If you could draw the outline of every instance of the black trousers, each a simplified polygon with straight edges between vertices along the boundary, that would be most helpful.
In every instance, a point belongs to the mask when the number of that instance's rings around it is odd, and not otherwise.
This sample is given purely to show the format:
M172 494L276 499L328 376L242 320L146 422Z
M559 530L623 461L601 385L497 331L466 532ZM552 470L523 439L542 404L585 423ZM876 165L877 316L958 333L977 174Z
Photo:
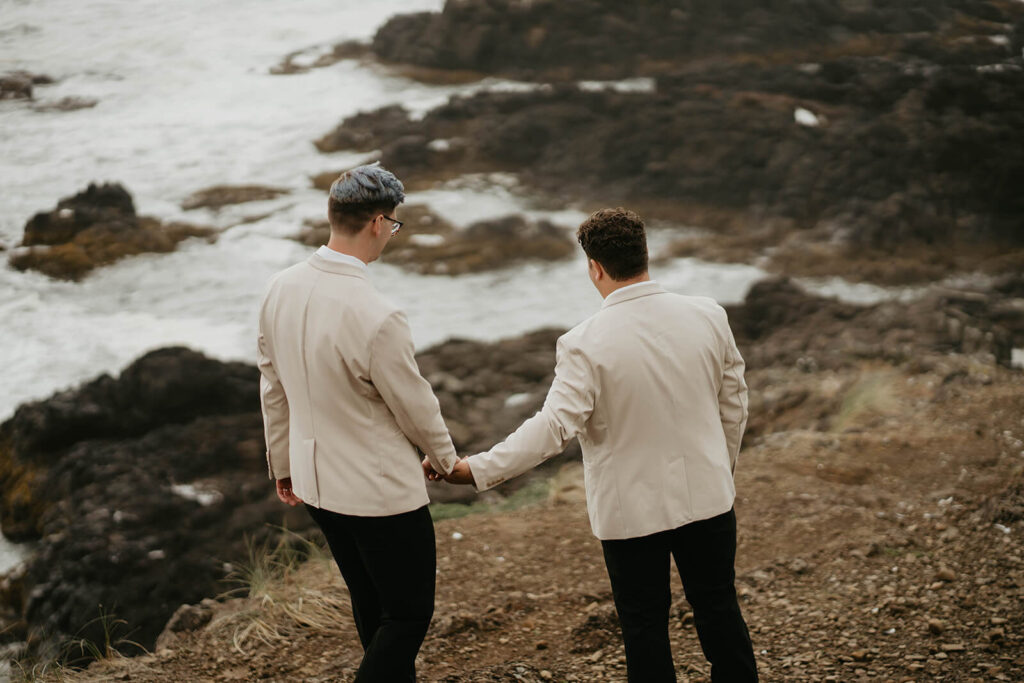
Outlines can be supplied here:
M711 665L711 677L713 682L738 683L758 680L752 644L738 604L735 588L736 517L734 511L648 536L621 540L601 541L622 629L629 683L651 683L676 682L676 678L668 634L670 595L670 556L674 557L687 600L692 607L696 629L703 653Z
M365 653L355 679L356 683L390 683L415 681L415 660L433 615L436 566L435 538L432 520L427 507L392 516L364 517L345 515L306 505L307 510L323 532L350 592L355 624Z

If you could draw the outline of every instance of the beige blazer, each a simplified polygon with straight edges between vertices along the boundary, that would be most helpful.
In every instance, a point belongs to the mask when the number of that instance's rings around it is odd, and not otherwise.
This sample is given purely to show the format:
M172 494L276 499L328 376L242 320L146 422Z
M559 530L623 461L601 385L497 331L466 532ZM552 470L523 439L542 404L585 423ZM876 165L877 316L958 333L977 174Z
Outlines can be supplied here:
M735 497L733 474L747 417L747 388L743 377L744 363L737 349L723 308L711 299L671 294L652 281L617 290L607 297L599 312L562 336L557 342L555 377L542 409L499 445L467 459L478 489L488 489L562 451L571 439L578 436L582 449L589 518L596 537L607 540L640 537L730 511Z
M361 267L329 261L315 254L311 258L276 275L270 282L259 316L259 363L268 466L271 478L291 478L294 494L312 506L350 515L381 516L411 511L429 502L417 448L428 456L435 470L450 473L456 460L455 450L429 383L421 376L414 357L414 346L405 315L375 289Z

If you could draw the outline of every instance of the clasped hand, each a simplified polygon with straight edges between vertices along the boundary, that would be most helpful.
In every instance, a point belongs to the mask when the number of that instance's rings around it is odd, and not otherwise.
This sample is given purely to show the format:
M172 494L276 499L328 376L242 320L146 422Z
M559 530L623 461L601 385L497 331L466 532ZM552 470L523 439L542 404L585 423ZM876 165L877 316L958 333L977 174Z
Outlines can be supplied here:
M473 475L466 458L460 458L456 463L451 473L447 475L440 474L433 468L428 458L424 457L422 463L423 470L425 475L428 480L435 481L442 479L453 484L474 484Z

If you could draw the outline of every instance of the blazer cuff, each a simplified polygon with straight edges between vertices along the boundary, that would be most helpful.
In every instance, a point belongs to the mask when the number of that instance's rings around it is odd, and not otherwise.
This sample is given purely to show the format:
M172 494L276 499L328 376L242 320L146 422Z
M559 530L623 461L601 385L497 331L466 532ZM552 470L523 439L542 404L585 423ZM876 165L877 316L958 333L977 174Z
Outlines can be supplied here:
M275 471L272 459L268 450L267 455L268 479L274 480L290 478L290 473L288 468L279 468Z
M507 477L498 473L488 471L486 460L482 457L483 453L465 458L473 476L475 489L480 492L490 489L506 481Z

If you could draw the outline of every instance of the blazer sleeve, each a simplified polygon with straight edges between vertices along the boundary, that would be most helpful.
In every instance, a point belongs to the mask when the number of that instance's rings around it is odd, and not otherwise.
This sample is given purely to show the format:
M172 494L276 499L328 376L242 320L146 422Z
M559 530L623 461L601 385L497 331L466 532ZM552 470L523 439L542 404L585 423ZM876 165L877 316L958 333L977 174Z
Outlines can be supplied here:
M718 396L720 415L728 449L731 469L735 473L740 447L748 416L748 390L744 377L745 363L736 345L734 337L723 309L726 342L724 356L722 381Z
M404 435L426 455L435 471L446 474L451 472L457 460L454 446L441 414L439 404L429 383L422 377L415 359L412 336L405 314L396 310L386 318L376 333L370 354L370 378L391 411Z
M591 366L578 348L573 347L562 337L557 342L555 377L541 410L522 424L514 433L488 451L472 456L467 459L477 489L481 491L491 488L536 466L547 459L562 452L570 440L578 435L593 412L596 394Z
M284 479L290 477L289 446L289 407L284 388L275 370L262 329L261 320L258 342L258 365L260 372L260 396L267 452L268 472L270 479Z

